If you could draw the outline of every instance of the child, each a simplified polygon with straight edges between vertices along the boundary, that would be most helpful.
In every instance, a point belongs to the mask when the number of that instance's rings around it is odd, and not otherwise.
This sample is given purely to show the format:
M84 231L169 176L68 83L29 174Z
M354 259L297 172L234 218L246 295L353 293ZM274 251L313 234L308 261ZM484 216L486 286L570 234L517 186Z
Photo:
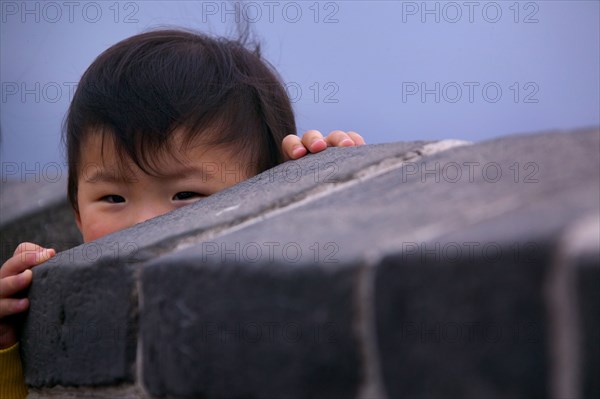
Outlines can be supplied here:
M250 52L241 42L214 38L186 31L166 30L145 33L125 40L108 49L95 60L82 77L72 101L65 124L65 134L69 169L68 196L84 241L88 242L199 200L281 163L285 159L296 159L310 152L318 152L329 146L350 146L364 144L363 138L353 132L334 131L325 138L317 131L307 131L301 139L295 135L295 122L289 98L276 75L261 58L258 48ZM28 243L22 243L0 269L0 397L24 397L26 392L19 360L16 329L12 321L14 316L27 310L29 303L27 298L17 299L15 295L27 288L32 280L31 268L53 257L56 251Z

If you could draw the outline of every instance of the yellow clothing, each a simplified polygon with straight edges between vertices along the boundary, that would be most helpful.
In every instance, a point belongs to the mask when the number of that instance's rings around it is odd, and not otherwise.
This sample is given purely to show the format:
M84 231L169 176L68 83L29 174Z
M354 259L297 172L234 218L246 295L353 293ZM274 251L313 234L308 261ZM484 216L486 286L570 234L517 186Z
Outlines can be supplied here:
M27 388L24 381L18 343L6 349L0 349L0 399L24 399L27 395Z

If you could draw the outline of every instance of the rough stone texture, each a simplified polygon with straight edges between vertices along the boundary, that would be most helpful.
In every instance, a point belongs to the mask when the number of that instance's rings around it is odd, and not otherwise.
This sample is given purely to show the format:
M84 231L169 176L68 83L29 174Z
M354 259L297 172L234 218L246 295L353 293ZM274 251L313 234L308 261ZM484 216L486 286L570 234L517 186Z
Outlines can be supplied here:
M547 397L549 360L546 351L548 340L545 332L548 327L541 293L547 272L552 243L538 243L530 248L525 248L515 257L514 242L482 241L494 253L489 256L478 253L471 257L454 259L454 254L443 260L444 249L435 250L427 256L394 255L384 260L377 272L376 292L377 331L384 379L389 397L459 397L463 398L528 397ZM455 240L425 244L432 248L439 243L441 248L456 249ZM471 242L477 242L476 236Z
M66 198L66 182L62 180L57 181L40 179L36 184L36 180L8 181L0 183L0 263L4 263L13 253L18 244L25 241L33 242L46 247L50 247L60 251L66 250L82 243L81 236L74 221L73 212Z
M22 358L27 384L34 387L59 385L100 385L134 381L134 364L137 342L137 308L136 291L132 268L120 258L118 263L109 256L105 255L93 264L74 261L64 258L57 258L35 268L35 278L30 291L31 309L23 330L22 347ZM57 256L69 254L64 252Z
M116 385L118 386L86 387L83 389L76 387L65 387L41 388L30 387L27 399L33 399L51 398L60 399L138 399L147 397L139 386L128 384Z
M600 213L580 220L567 238L566 250L567 254L567 263L574 274L571 293L578 311L577 317L574 321L581 332L581 336L577 339L575 349L582 357L573 361L579 362L580 368L574 365L579 373L575 377L574 385L581 386L580 397L596 397L600 391L600 381L598 377L600 373L600 319L597 315L600 315Z
M578 275L578 287L580 294L579 300L580 306L579 310L580 314L582 336L581 339L582 368L581 373L582 392L582 397L592 397L597 396L600 391L600 382L598 378L600 371L600 322L598 315L600 314L600 262L597 253L582 261Z
M592 397L600 395L598 372L600 233L592 227L600 224L600 133L597 128L577 131L503 137L471 145L455 142L409 143L333 149L282 165L195 204L65 252L55 264L36 267L23 348L28 382L36 386L35 397L69 397L80 386L96 388L80 391L91 396L114 389L118 397L448 397ZM56 337L35 338L43 326L64 325L68 320L80 325L97 322L119 330L118 344L111 346L69 344L67 327ZM292 333L297 330L308 336L325 328L323 340L301 340ZM289 336L276 334L286 326Z
M146 267L142 276L142 296L141 331L144 384L150 393L159 396L171 395L188 397L342 398L356 397L362 371L358 343L353 330L354 309L351 305L358 278L358 265L349 265L337 270L313 264L301 265L293 269L279 259L274 263L261 262L257 265L234 262L202 261L202 255L194 248L160 260Z

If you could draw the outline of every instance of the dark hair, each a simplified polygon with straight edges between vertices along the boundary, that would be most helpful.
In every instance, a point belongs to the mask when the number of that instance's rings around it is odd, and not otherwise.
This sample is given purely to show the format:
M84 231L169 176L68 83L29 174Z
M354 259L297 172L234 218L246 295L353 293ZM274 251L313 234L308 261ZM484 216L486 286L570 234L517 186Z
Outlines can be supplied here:
M100 131L113 137L120 159L129 158L146 173L157 173L152 160L158 151L168 150L174 129L183 129L185 144L200 136L211 145L228 145L258 173L282 162L281 143L286 134L296 134L293 110L287 93L273 67L261 58L259 45L250 51L242 41L210 37L200 33L178 30L159 30L134 36L120 42L103 52L84 73L75 93L66 118L64 133L69 167L68 197L73 207L77 211L77 182L82 144L92 131Z

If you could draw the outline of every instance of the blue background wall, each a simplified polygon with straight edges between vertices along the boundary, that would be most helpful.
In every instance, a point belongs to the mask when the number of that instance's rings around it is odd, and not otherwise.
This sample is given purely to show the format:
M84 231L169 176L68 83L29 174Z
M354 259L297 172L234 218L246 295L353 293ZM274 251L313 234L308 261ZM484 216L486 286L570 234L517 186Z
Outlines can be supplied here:
M237 15L250 21L262 43L265 56L280 72L293 99L299 131L316 128L326 133L332 129L357 130L371 143L422 139L455 138L477 141L500 135L558 128L600 125L600 30L600 2L592 1L411 2L407 1L257 1L239 5ZM21 171L42 170L47 163L63 164L60 141L61 124L75 85L84 71L99 53L123 38L157 27L184 26L220 35L235 35L235 6L232 2L212 1L111 1L81 2L1 1L0 56L0 78L2 85L0 124L2 133L1 156L3 179L17 164Z

